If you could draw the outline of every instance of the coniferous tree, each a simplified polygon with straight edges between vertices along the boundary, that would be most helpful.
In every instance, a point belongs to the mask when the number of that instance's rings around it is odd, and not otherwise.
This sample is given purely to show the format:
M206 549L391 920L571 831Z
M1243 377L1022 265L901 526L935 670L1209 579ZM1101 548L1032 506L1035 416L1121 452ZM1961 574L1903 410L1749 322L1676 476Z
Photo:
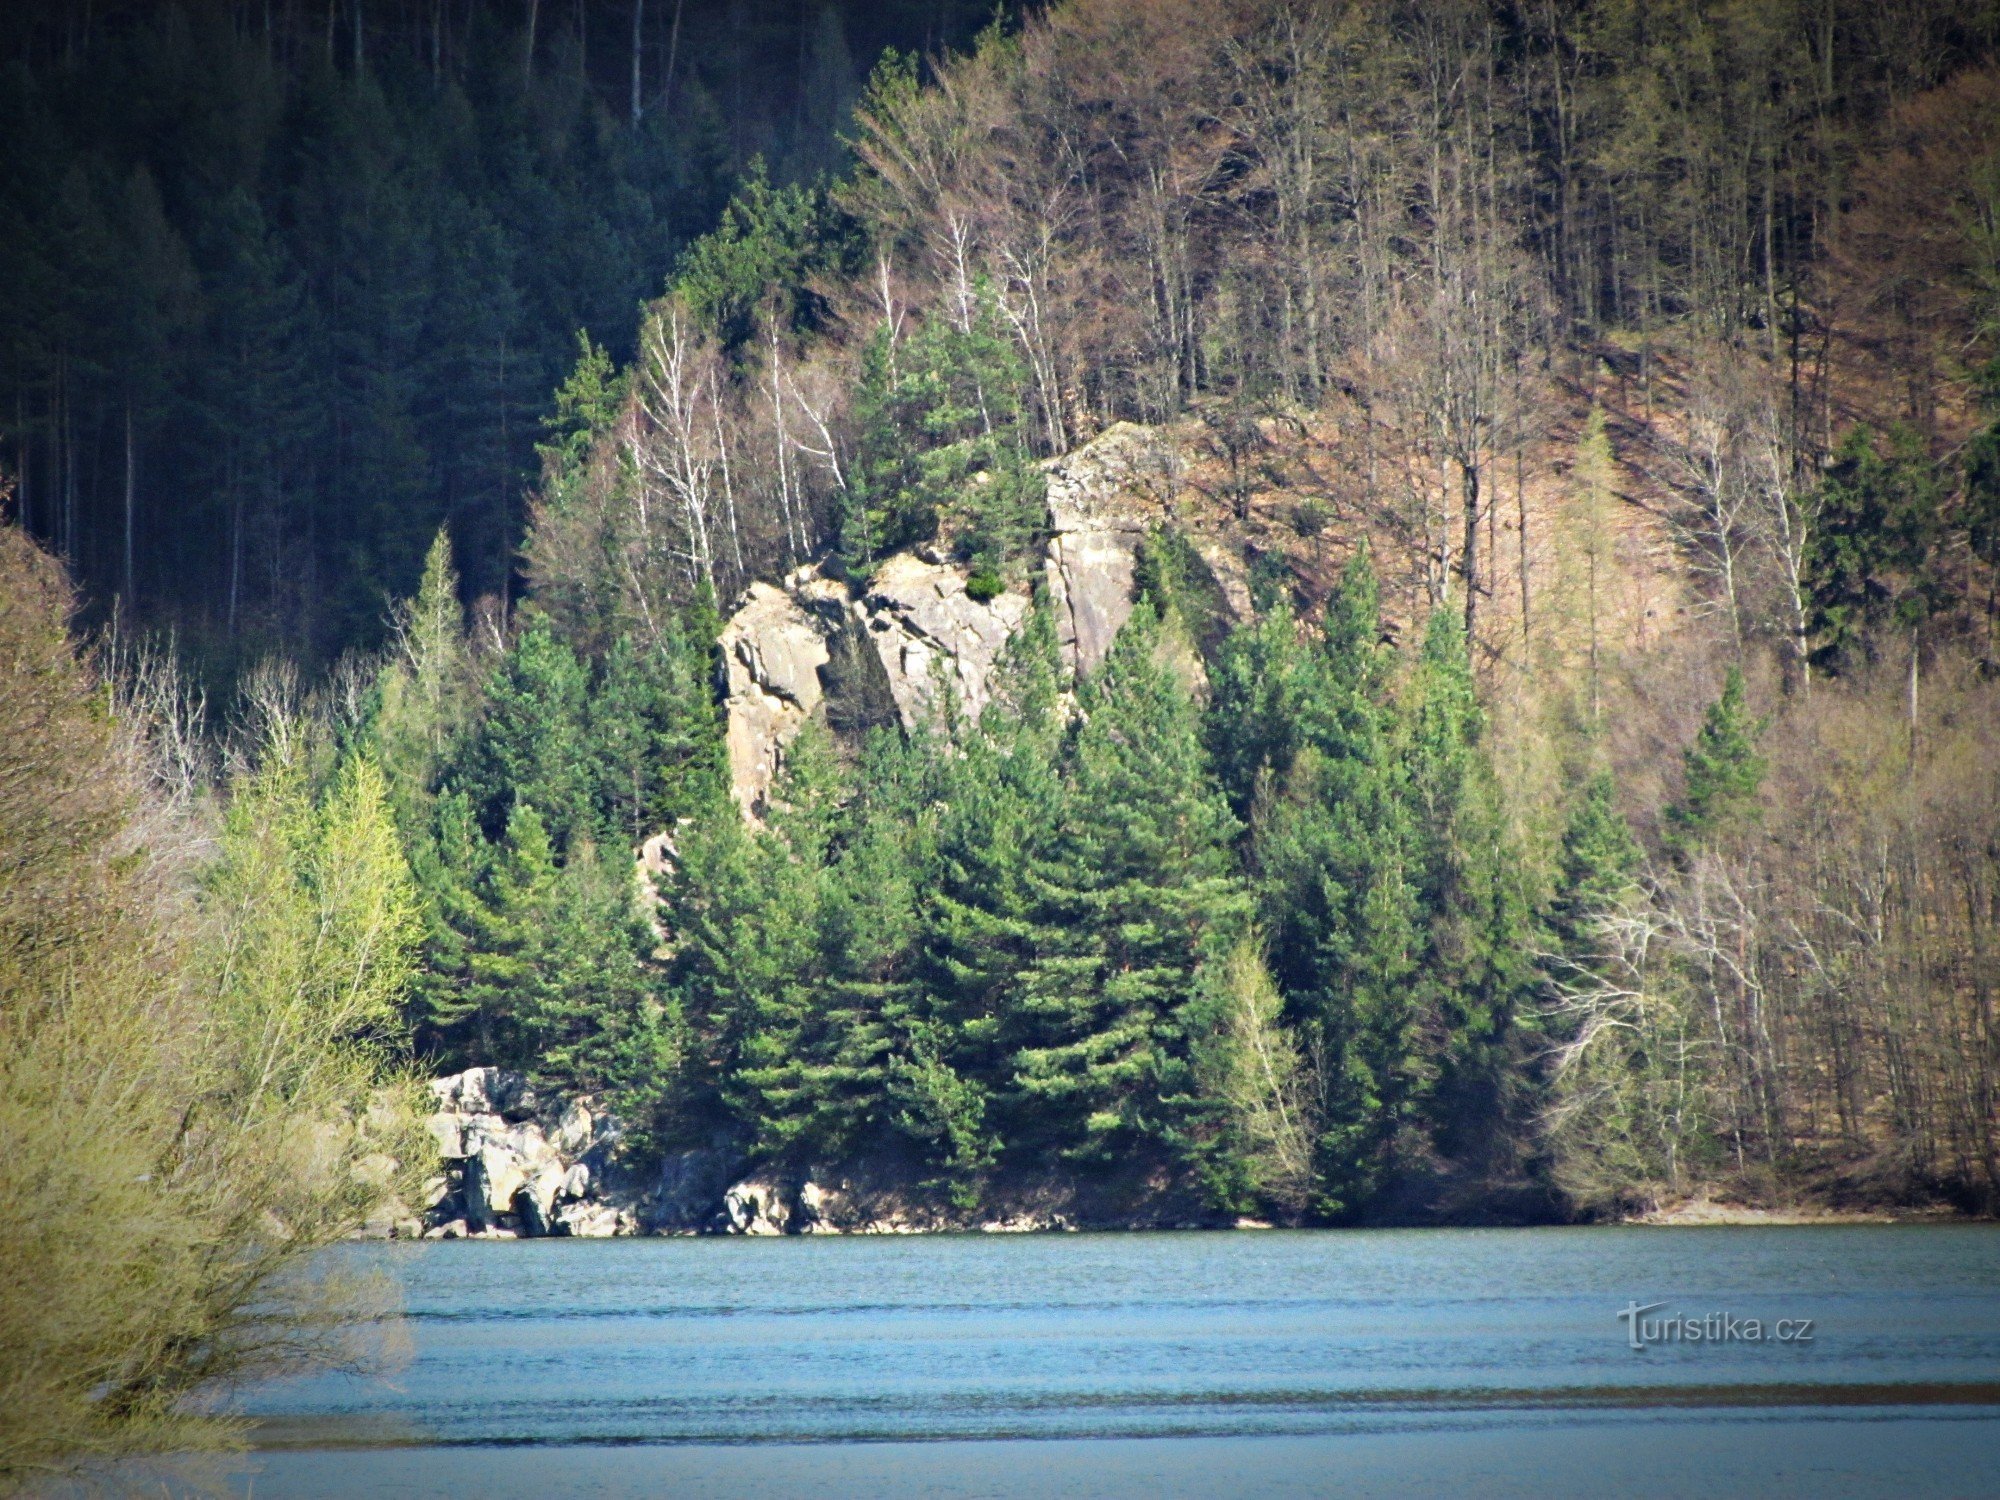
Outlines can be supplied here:
M1450 1153L1496 1141L1503 1126L1509 1033L1532 984L1530 909L1520 878L1521 861L1508 835L1495 780L1482 743L1484 720L1476 696L1467 644L1456 611L1433 612L1408 690L1403 729L1413 835L1411 868L1424 927L1422 964L1426 1070L1436 1070L1427 1114L1434 1135Z
M415 1052L421 1057L463 1065L491 1055L497 1034L496 1015L482 1011L478 999L471 994L471 950L479 938L477 925L492 852L478 825L470 799L463 791L447 789L432 804L429 825L418 838L407 839L411 866L422 900L425 922L423 961L411 989L408 1006Z
M395 611L395 646L375 685L370 728L402 827L410 838L427 827L436 778L471 716L475 686L449 537L441 528L431 544L416 595Z
M1323 642L1296 670L1307 687L1297 694L1298 748L1283 781L1269 781L1253 815L1260 916L1268 932L1275 976L1315 1065L1319 1133L1314 1152L1316 1205L1325 1213L1350 1214L1363 1208L1390 1170L1392 1146L1418 1096L1422 1079L1415 1030L1418 1012L1412 990L1420 940L1402 762L1396 757L1376 582L1365 550L1355 557L1328 606Z
M957 550L982 578L997 580L1016 569L1043 526L1043 482L1032 461L1024 371L997 309L994 290L982 279L960 321L938 309L909 337L899 341L885 325L865 345L854 411L858 438L841 527L841 552L849 566L865 572L880 557L950 527Z
M1810 601L1808 627L1814 641L1813 664L1832 673L1872 651L1872 633L1887 626L1905 634L1917 630L1942 603L1946 592L1934 560L1940 523L1941 481L1917 434L1901 426L1891 432L1885 454L1870 429L1857 426L1846 435L1823 482L1817 522L1805 560L1805 587Z
M638 1070L657 1065L655 1033L659 1019L643 959L653 945L651 934L635 905L633 867L620 851L603 854L587 846L574 848L557 877L545 910L545 924L534 936L529 957L535 972L518 1002L524 1068L534 1076L566 1090L642 1089L653 1081Z
M1030 859L1034 953L1018 980L1017 1043L1011 1063L1021 1137L1048 1139L1077 1159L1111 1161L1119 1149L1154 1141L1191 1153L1205 1145L1200 1106L1190 1069L1204 966L1227 955L1248 911L1229 850L1236 826L1210 777L1194 706L1163 650L1160 625L1143 602L1124 626L1103 666L1079 691L1080 724L1070 751L1062 815L1047 849Z
M795 741L771 795L771 827L747 829L737 805L720 789L681 831L676 870L663 887L663 924L676 938L671 981L683 1011L703 1032L703 1062L717 1101L770 1153L786 1154L801 1135L800 1118L811 1110L791 1077L791 1063L818 1017L818 931L825 863L838 813L839 773L823 731L810 728Z
M677 821L707 801L723 772L721 726L710 688L705 653L679 620L671 621L658 646L643 646L622 635L606 655L587 709L587 734L594 763L593 790L597 816L606 836L635 847L651 834L672 829Z
M1720 697L1707 709L1694 741L1683 751L1684 783L1681 795L1664 810L1664 839L1671 852L1684 859L1705 841L1758 816L1757 798L1766 766L1755 746L1764 726L1752 718L1746 705L1746 686L1741 670L1732 664L1726 673Z
M1599 770L1584 782L1564 827L1548 921L1559 955L1572 956L1592 942L1592 924L1631 892L1643 854L1616 802L1616 785L1608 768Z
M516 805L532 805L558 848L565 847L573 834L591 831L593 777L586 717L587 677L573 651L540 616L532 614L502 657L494 665L485 688L485 714L447 779L467 791L487 836L498 837Z
M1002 659L991 704L944 767L936 878L928 899L924 1008L912 1020L891 1081L902 1127L930 1145L948 1187L967 1206L977 1201L977 1181L1004 1145L997 1101L1019 1033L1017 981L1037 952L1035 860L1052 844L1062 806L1057 760L1064 734L1054 619L1039 606Z

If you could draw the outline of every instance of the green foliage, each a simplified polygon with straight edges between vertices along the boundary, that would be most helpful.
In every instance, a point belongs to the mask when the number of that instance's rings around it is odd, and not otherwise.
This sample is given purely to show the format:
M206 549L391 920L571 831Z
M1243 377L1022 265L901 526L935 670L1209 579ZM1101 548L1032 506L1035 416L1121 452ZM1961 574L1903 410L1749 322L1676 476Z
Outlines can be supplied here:
M1681 796L1664 810L1665 839L1669 849L1683 859L1701 844L1759 816L1758 794L1767 768L1755 745L1765 725L1751 717L1746 704L1746 686L1741 670L1732 664L1726 675L1720 696L1707 710L1694 742L1683 751L1684 783Z
M1297 1041L1283 1021L1284 1000L1265 966L1255 934L1246 933L1232 948L1225 963L1210 967L1215 992L1210 1002L1219 1013L1207 1027L1194 1055L1202 1091L1214 1100L1228 1134L1227 1149L1214 1157L1221 1170L1210 1194L1223 1205L1301 1210L1311 1201L1316 1124L1309 1065Z
M1484 723L1476 698L1468 648L1457 612L1444 608L1432 614L1404 707L1403 747L1412 813L1412 875L1426 927L1422 966L1425 1018L1437 1077L1427 1109L1432 1136L1452 1155L1481 1150L1500 1140L1506 1125L1509 1033L1532 988L1533 925L1519 857L1506 828L1490 761L1480 746Z
M759 336L759 325L788 339L817 330L828 315L820 285L852 269L854 231L821 188L795 184L773 187L763 160L755 157L714 229L694 241L678 261L672 283L694 321L715 331L724 351L736 352Z
M1032 461L1024 372L990 284L981 279L961 310L936 309L911 336L898 340L888 326L879 328L864 347L854 412L858 446L849 476L839 541L846 566L864 572L880 557L949 529L956 551L981 573L1016 575L1043 528L1043 477Z
M1814 666L1834 673L1871 653L1873 632L1889 628L1907 634L1943 606L1948 589L1934 559L1940 532L1941 479L1918 434L1901 425L1890 432L1886 453L1870 430L1858 426L1846 434L1822 483L1818 519L1804 565Z
M1575 953L1593 941L1595 922L1632 892L1643 855L1617 805L1615 783L1608 770L1600 770L1583 783L1563 831L1555 888L1548 915L1551 932L1562 953Z
M16 353L5 379L6 442L36 449L32 465L82 463L72 519L37 505L35 529L62 539L97 594L124 591L127 616L176 625L185 641L245 664L270 645L319 662L381 640L384 590L407 591L435 530L450 522L471 597L506 593L518 531L520 494L536 463L537 417L575 355L579 331L629 357L635 307L691 237L713 224L730 179L713 120L686 110L661 132L632 132L573 64L522 71L525 11L433 29L369 10L367 66L335 69L304 11L274 12L271 26L239 26L202 7L150 7L91 19L59 65L23 32L12 91L24 106L1 124L0 217L9 222L0 312ZM132 580L124 579L127 431L133 459ZM76 417L65 435L49 402L60 386ZM44 6L27 31L62 20Z
M1142 603L1078 698L1082 721L1070 748L1062 812L1048 846L1030 855L1034 953L1011 999L1017 1039L1012 1058L1016 1128L1024 1139L1055 1136L1073 1157L1105 1161L1149 1138L1193 1152L1205 1144L1188 1071L1203 964L1226 954L1247 915L1248 904L1229 853L1236 826L1208 775L1195 708L1162 649L1158 624Z
M1251 699L1264 704L1253 740L1271 747L1256 765L1253 845L1261 920L1270 937L1274 976L1318 1063L1315 1202L1324 1213L1351 1213L1363 1207L1393 1167L1394 1143L1425 1082L1413 986L1422 927L1410 868L1412 835L1401 764L1393 743L1394 718L1373 572L1365 552L1356 556L1328 607L1325 630L1316 650L1297 641L1281 608L1251 642L1264 682L1252 681Z
M448 535L441 529L431 545L416 595L396 611L396 648L377 678L369 728L401 827L413 835L428 823L430 797L439 771L471 716L474 685Z
M969 574L966 583L966 594L977 602L989 602L1005 591L1005 581L998 572L990 569L981 569Z
M720 717L711 691L707 648L701 641L702 621L685 626L674 620L657 645L645 646L620 636L602 663L586 714L586 737L594 765L594 805L596 822L604 837L634 848L650 835L668 829L712 798L724 773Z
M355 1232L399 1183L363 1169L380 1152L416 1160L409 1100L390 1072L400 994L414 963L416 907L380 776L365 755L351 755L322 782L311 776L305 724L279 723L231 780L220 820L164 800L144 772L147 747L162 730L123 688L95 681L74 657L65 627L71 599L54 566L13 530L0 530L0 716L12 729L0 742L0 1106L0 1189L24 1208L0 1245L0 1487L46 1483L83 1460L236 1442L239 1431L214 1405L219 1387L328 1360L364 1359L381 1307L371 1288L315 1260L325 1247Z
M577 834L594 832L591 799L594 776L586 715L587 675L572 649L539 617L531 616L490 672L484 691L485 713L447 779L467 792L480 825L488 837L498 837L507 826L513 809L524 804L533 808L560 850Z

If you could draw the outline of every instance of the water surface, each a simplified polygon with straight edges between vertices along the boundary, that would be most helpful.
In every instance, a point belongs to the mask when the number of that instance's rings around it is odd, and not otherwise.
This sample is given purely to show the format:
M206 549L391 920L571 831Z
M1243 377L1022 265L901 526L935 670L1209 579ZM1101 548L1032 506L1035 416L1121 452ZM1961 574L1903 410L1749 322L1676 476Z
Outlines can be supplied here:
M414 1356L387 1378L321 1377L247 1392L262 1448L239 1479L257 1495L691 1493L814 1485L829 1493L987 1494L1522 1493L2000 1493L2000 1226L1859 1226L570 1241L381 1246L341 1253L383 1263L404 1281ZM1663 1302L1645 1318L1758 1320L1764 1341L1667 1342L1634 1352L1620 1308ZM1777 1320L1813 1320L1810 1339L1774 1340Z

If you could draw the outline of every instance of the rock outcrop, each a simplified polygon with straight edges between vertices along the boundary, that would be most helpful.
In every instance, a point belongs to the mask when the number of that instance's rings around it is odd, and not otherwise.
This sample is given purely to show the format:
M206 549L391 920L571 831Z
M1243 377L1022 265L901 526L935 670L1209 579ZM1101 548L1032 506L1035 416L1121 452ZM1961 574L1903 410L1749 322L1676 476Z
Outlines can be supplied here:
M730 1235L904 1234L953 1229L994 1233L1063 1230L1074 1227L1064 1204L1035 1194L976 1220L909 1188L908 1162L866 1160L840 1168L786 1169L754 1165L739 1143L719 1138L709 1147L674 1152L643 1175L621 1160L619 1123L591 1097L557 1098L536 1090L520 1073L486 1066L435 1080L428 1086L438 1108L427 1120L439 1167L426 1192L427 1209L419 1218L396 1208L362 1231L368 1238L489 1239L711 1234ZM378 1163L385 1178L398 1171L398 1163L384 1156Z
M1120 421L1082 447L1045 464L1051 535L1044 569L1064 656L1072 671L1088 673L1101 663L1132 609L1138 548L1146 535L1169 519L1159 493L1171 475L1175 457L1148 428Z
M839 709L860 725L893 717L908 728L936 714L940 692L947 684L967 716L976 717L988 700L994 666L1031 611L1029 598L1014 590L981 600L968 591L967 571L926 550L885 558L859 596L817 567L801 568L780 583L752 583L719 637L727 718L726 741L734 795L749 817L760 817L785 748L813 715ZM1073 672L1097 667L1132 608L1136 558L1142 538L1169 519L1164 500L1178 461L1173 450L1148 428L1120 422L1089 443L1046 465L1050 539L1043 566L1066 662ZM843 695L872 701L840 703Z
M734 794L745 812L755 817L761 810L785 746L797 735L824 698L819 671L830 659L824 633L789 590L760 581L754 583L718 637L727 707L726 744Z
M885 559L861 597L812 566L789 575L782 586L754 583L720 635L726 711L726 742L734 796L749 816L761 816L785 748L815 713L834 707L831 697L876 689L882 719L891 715L908 728L935 715L942 684L949 684L964 711L975 716L987 702L993 666L1032 606L1023 594L1006 592L984 601L970 595L962 568L910 554ZM864 723L877 716L873 707L843 703L837 706Z
M616 1162L620 1134L616 1121L584 1099L544 1100L519 1073L488 1066L432 1081L430 1088L438 1107L427 1122L443 1168L423 1224L425 1237L604 1236L638 1232L640 1207Z
M909 728L936 713L940 678L949 682L966 716L976 718L987 703L993 669L1006 645L1028 617L1031 602L1021 594L1006 591L984 602L968 594L966 575L958 568L905 553L888 558L876 571L863 598L849 605L856 624L863 630L881 662L902 723Z

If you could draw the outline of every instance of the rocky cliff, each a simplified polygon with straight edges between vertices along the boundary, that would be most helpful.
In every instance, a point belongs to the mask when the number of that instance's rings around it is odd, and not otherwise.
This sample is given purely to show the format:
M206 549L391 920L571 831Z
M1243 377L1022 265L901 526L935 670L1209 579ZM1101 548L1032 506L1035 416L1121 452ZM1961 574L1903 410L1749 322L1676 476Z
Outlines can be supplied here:
M948 689L970 717L985 708L994 665L1033 607L1024 589L1013 589L982 601L967 590L967 571L930 549L884 559L859 591L814 566L798 570L778 584L759 582L749 588L719 637L733 793L748 815L759 816L785 747L815 714L834 720L837 728L895 719L908 728L936 713L940 693ZM1066 665L1073 672L1088 672L1101 662L1132 608L1138 551L1147 534L1174 523L1171 500L1178 456L1160 434L1120 422L1090 443L1045 465L1049 516L1043 575ZM1217 536L1193 540L1231 605L1247 610L1240 546Z

